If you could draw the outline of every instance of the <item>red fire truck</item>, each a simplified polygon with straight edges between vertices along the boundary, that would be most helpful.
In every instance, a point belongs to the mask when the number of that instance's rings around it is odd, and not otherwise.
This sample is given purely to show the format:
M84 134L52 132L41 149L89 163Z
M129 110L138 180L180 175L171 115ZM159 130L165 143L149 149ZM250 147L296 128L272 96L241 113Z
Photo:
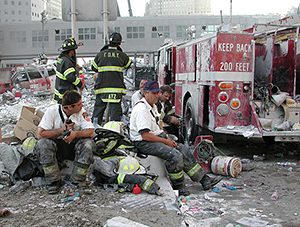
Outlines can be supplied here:
M167 84L174 85L175 94L174 97L175 113L183 118L184 126L182 127L181 134L190 141L194 141L196 135L205 134L216 133L223 136L228 134L248 137L257 137L269 140L282 141L299 141L300 137L300 131L292 131L291 128L282 130L282 124L289 120L285 109L277 101L282 99L281 95L272 99L272 90L276 95L279 90L275 91L278 87L270 83L266 84L261 84L257 88L255 81L255 61L256 63L255 52L256 48L253 34L242 32L237 33L227 32L217 32L215 34L184 42L178 43L169 43L161 47L158 54L158 80L160 85Z

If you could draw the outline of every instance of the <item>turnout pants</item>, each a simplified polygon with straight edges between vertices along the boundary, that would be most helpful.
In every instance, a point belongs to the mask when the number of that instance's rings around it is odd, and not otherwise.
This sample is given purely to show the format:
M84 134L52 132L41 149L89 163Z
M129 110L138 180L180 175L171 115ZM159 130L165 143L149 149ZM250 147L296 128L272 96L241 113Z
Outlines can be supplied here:
M128 184L133 185L138 184L142 189L151 194L157 194L160 188L159 187L156 183L156 182L149 178L145 176L136 174L127 174L119 173L119 174L116 172L118 167L119 162L123 157L122 156L118 157L113 156L105 159L104 160L99 157L95 157L95 161L93 167L93 173L96 179L96 183L105 184L117 184L121 185L124 184Z
M101 125L102 123L104 113L109 103L109 110L108 108L109 114L108 113L109 119L106 120L113 121L121 121L122 113L121 101L119 102L103 102L102 98L104 97L100 94L98 94L97 96L96 94L96 99L94 107L93 115L92 120L93 118L93 123L98 123L98 125Z
M193 155L188 146L182 144L178 144L176 149L159 142L135 141L134 144L137 149L139 153L143 154L156 156L164 160L165 160L165 165L171 182L173 187L181 187L184 183L184 176L183 172L185 172L193 181L198 182L203 178L206 173L202 168L195 160Z
M89 166L93 163L93 152L96 148L96 146L92 139L84 138L85 139L80 139L73 143L69 144L60 139L53 140L49 139L40 139L35 147L35 152L37 155L39 161L43 168L45 175L45 179L48 184L62 180L61 179L59 165L62 161L66 160L70 160L74 161L74 167L72 172L71 179L73 183L78 183L84 181L86 177Z

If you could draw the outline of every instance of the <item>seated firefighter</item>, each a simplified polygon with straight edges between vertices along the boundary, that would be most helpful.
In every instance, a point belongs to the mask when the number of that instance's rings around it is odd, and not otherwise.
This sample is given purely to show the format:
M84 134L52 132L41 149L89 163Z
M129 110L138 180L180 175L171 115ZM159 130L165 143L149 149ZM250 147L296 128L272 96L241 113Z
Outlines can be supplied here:
M138 90L135 92L133 94L131 98L131 106L133 107L143 96L143 92L144 84L148 81L144 79L142 79L139 84L139 90Z
M161 119L163 123L163 127L168 134L172 134L178 137L179 136L179 132L180 118L176 115L171 102L170 103L170 99L172 95L172 88L168 85L164 85L160 87L159 99L157 103L156 104L158 111L160 114L160 119Z
M155 103L157 103L159 96L159 86L156 81L146 82L144 89L144 97L133 108L130 120L130 137L134 144L140 154L151 155L156 156L164 160L166 167L173 189L178 190L180 194L185 194L184 183L184 171L193 181L198 182L202 185L204 190L208 190L216 184L223 178L220 177L210 178L202 168L195 160L188 147L182 144L178 144L174 141L167 137L165 133L159 128L159 115Z
M145 169L142 167L136 159L127 155L120 147L131 147L130 141L125 138L122 133L122 122L111 121L107 123L101 128L97 128L95 131L95 135L94 140L96 144L97 148L94 154L95 159L93 167L93 174L95 177L96 185L112 184L124 189L127 191L131 191L134 185L137 184L145 191L151 194L155 194L159 195L159 187L156 183L154 177L146 173Z
M37 153L38 159L44 171L47 188L49 194L54 194L58 193L61 183L61 176L59 166L64 160L74 160L74 166L70 180L76 185L81 182L85 181L89 166L93 161L93 151L97 148L92 138L94 134L94 129L93 124L82 116L81 110L83 105L81 95L76 91L66 91L62 99L62 104L53 105L46 110L38 127L37 133L39 140L35 147L35 152Z

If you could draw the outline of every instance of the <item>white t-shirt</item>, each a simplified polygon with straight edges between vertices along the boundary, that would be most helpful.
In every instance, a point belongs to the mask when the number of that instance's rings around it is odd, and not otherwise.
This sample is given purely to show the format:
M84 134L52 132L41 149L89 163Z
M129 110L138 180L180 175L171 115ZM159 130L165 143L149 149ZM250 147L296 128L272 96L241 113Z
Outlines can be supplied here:
M131 105L133 108L135 104L143 98L142 94L140 90L138 90L132 95L131 100Z
M130 121L130 139L133 141L142 141L142 137L140 133L139 132L146 129L150 130L152 134L158 135L164 131L160 129L160 128L158 124L159 116L156 105L155 104L152 108L149 104L145 99L146 98L142 98L139 103L136 104L133 109L131 114Z
M42 128L46 130L50 130L62 128L64 126L64 122L63 122L59 113L59 108L61 108L63 114L64 120L68 119L67 118L66 114L64 112L62 107L58 104L55 105L51 106L46 110L46 111L41 120L38 127ZM79 111L81 112L73 114L68 118L71 119L75 124L74 129L78 131L81 130L87 129L94 128L94 127L91 121L87 121L83 116L83 111Z

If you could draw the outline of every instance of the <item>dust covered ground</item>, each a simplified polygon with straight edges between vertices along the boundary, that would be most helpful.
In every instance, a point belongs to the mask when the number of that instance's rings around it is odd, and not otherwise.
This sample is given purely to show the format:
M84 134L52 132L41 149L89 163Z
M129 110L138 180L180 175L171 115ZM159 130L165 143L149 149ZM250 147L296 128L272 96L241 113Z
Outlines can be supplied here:
M299 149L281 145L270 147L263 144L235 143L218 146L224 153L250 159L254 169L250 171L244 171L236 178L225 177L217 186L217 190L203 191L200 185L187 180L186 185L192 194L186 197L179 197L177 205L180 208L176 210L174 206L162 202L154 203L158 197L146 194L135 195L130 193L119 193L93 186L86 189L78 189L80 196L75 200L66 202L64 197L66 192L58 195L48 195L44 188L29 188L25 191L14 194L10 193L8 187L0 188L0 208L6 208L12 213L0 219L0 226L103 226L107 220L117 216L121 216L148 226L272 226L300 226L300 188L299 184L300 174ZM265 158L261 161L252 161L253 155ZM223 183L233 186L233 190L223 187ZM142 200L147 197L147 201Z

